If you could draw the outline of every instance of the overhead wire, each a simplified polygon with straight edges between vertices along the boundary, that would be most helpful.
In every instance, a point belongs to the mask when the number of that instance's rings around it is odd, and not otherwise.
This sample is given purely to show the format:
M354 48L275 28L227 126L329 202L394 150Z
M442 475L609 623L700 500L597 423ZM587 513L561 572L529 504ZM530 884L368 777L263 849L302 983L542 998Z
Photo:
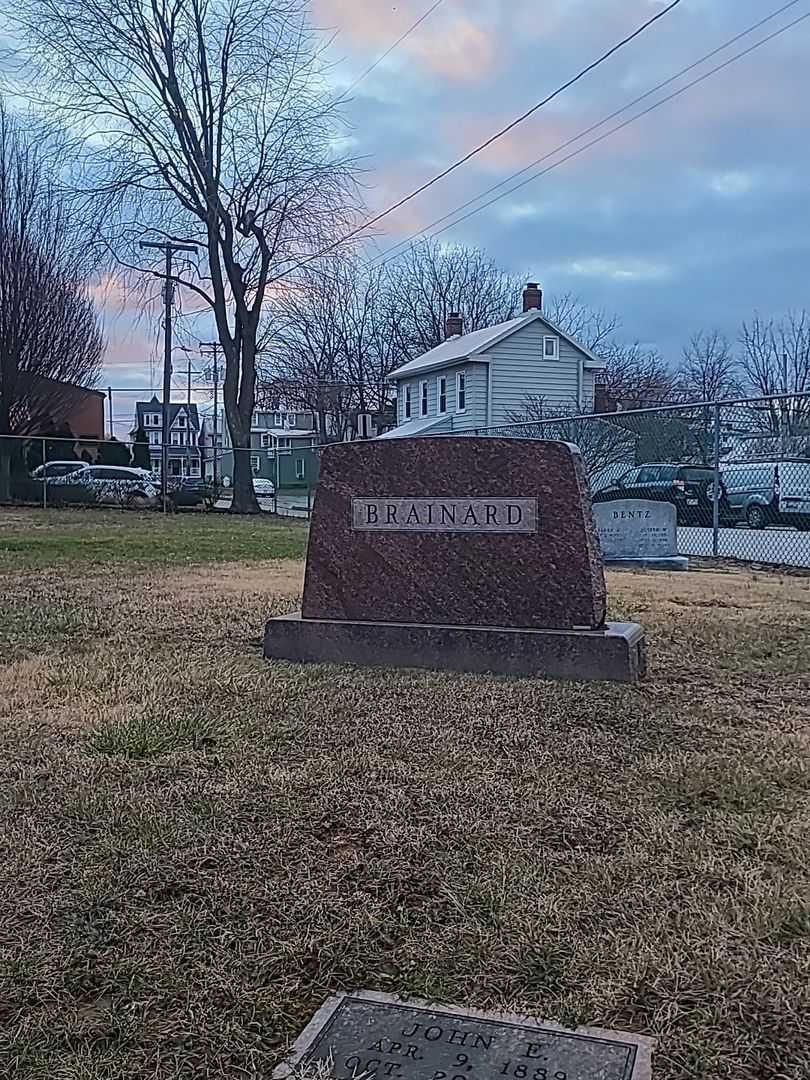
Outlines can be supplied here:
M431 15L445 0L436 0L433 4L387 49L337 98L333 104L338 104L347 99L357 86L370 74L403 42L428 19Z
M784 27L776 31L699 77L600 136L505 191L473 210L431 234L433 238L460 224L537 179L589 149L692 88L785 32L810 17L810 11Z
M384 266L393 260L386 257L407 246L450 218L480 201L543 162L553 157L685 75L798 4L801 0L790 0L786 4L745 29L663 81L583 130L522 168L436 219L428 225L367 260L367 264ZM653 110L649 109L641 112L635 117L605 133L602 138L606 138ZM696 80L652 106L656 108L697 84L700 80ZM528 183L577 155L573 153L555 163L550 169L543 170L527 180ZM595 145L602 139L597 139L580 148L578 153ZM803 16L776 33L782 33L807 16ZM716 74L724 65L720 65L705 75ZM743 52L729 60L729 64L747 53ZM767 43L772 37L767 37L753 47ZM484 209L498 200L493 200L479 208ZM504 197L517 189L520 185L504 193ZM451 224L448 228L466 219L466 216ZM445 229L431 234L431 238L441 234Z
M568 89L668 14L680 4L682 0L672 0L667 6L650 17L642 24L546 96L453 163L384 210L378 213L342 237L323 248L298 261L284 272L269 279L266 284L270 285L329 253L397 210L451 174Z

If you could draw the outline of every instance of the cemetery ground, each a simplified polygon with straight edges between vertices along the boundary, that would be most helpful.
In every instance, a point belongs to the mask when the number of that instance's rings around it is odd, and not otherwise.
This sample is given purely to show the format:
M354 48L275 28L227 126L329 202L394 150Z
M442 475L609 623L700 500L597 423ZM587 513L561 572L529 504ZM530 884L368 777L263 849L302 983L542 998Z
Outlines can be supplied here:
M306 532L303 523L80 512L3 512L0 526L0 1073L3 1077L70 1080L265 1077L326 995L340 989L367 988L647 1033L658 1038L655 1080L805 1080L810 1073L810 578L744 571L609 575L611 616L641 621L650 644L650 677L639 685L565 684L431 673L267 665L260 656L264 619L297 607Z

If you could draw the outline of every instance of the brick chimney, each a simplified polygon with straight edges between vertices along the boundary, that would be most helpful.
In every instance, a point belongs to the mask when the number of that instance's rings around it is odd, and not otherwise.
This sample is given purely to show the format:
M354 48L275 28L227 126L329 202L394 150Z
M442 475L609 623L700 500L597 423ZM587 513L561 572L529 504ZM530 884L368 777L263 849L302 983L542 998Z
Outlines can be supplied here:
M523 292L523 309L524 313L534 310L542 310L542 292L537 283L528 283Z
M457 312L451 312L446 319L445 330L446 339L457 336L461 336L463 332L463 323L462 316Z

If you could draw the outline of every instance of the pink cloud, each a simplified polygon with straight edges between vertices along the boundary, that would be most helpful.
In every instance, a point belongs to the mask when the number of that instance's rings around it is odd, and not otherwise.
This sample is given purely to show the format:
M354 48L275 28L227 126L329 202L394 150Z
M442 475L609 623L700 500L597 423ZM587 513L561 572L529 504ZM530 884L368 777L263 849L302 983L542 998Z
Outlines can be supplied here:
M488 5L480 0L478 4L454 0L440 8L398 46L392 58L409 58L437 76L456 82L475 82L495 69L500 52L497 37L492 31L486 10ZM313 12L317 25L336 30L338 51L345 43L368 54L364 59L370 62L394 43L428 8L427 0L394 6L377 0L314 0Z

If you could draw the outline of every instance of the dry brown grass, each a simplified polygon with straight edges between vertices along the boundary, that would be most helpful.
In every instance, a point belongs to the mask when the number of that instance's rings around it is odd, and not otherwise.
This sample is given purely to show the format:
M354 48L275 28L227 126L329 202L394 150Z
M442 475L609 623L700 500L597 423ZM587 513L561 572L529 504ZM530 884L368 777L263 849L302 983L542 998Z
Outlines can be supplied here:
M284 563L168 571L68 566L6 575L2 599L0 848L0 1072L4 1077L70 1080L264 1077L322 998L337 989L367 987L640 1031L658 1037L656 1080L806 1080L810 1073L810 918L808 729L810 581L744 574L618 575L610 580L613 615L639 618L650 632L650 680L639 686L579 685L427 673L265 665L259 654L263 619L294 607L302 565Z

